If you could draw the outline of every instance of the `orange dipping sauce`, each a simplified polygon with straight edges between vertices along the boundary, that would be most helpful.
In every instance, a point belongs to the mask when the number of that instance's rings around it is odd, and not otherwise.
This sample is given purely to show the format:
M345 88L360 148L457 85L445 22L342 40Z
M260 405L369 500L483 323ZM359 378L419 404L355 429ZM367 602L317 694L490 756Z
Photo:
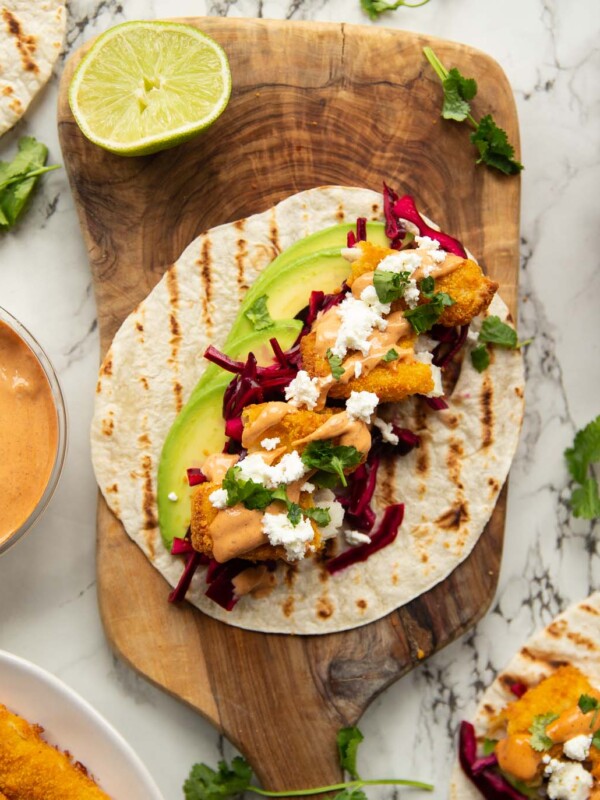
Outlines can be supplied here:
M10 538L25 522L35 509L46 489L56 460L59 435L57 410L50 384L38 359L31 349L11 327L0 320L0 546Z

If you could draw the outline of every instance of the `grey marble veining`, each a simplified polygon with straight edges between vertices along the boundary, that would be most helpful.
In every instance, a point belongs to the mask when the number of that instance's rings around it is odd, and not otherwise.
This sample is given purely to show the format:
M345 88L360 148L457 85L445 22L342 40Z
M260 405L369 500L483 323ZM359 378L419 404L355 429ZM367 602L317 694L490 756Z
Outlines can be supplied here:
M527 637L569 603L600 587L599 525L572 519L566 503L570 485L561 454L576 431L600 411L600 354L598 196L600 182L598 90L598 36L600 9L593 0L506 0L502 3L483 3L479 0L433 0L421 9L400 9L372 24L354 0L70 0L65 56L92 36L123 20L147 17L217 15L346 22L406 28L471 44L491 54L502 64L514 88L521 125L523 175L519 333L534 342L526 349L527 409L520 447L512 470L503 562L497 594L487 615L476 628L399 681L375 701L360 724L366 736L360 758L365 776L402 775L434 780L436 798L445 798L459 721L473 712L479 694ZM95 486L89 459L88 433L98 353L96 313L87 260L64 170L48 174L23 224L0 239L0 301L41 339L60 375L70 414L70 446L65 472L53 504L33 533L0 560L0 646L46 667L79 691L126 736L150 769L168 800L182 798L180 787L192 762L232 756L232 748L198 715L145 682L108 651L98 615L94 571ZM55 120L58 77L64 57L50 85L19 125L0 141L0 158L8 158L19 135L32 134L49 144L52 160L60 160ZM370 798L420 798L428 795L384 789L370 792Z

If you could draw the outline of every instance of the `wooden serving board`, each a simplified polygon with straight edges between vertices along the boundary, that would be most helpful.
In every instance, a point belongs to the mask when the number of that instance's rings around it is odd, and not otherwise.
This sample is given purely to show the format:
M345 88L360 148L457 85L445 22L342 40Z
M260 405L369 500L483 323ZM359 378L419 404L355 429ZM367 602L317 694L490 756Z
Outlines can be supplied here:
M322 184L357 185L379 190L384 179L400 192L414 194L422 211L465 242L501 284L503 297L515 311L519 232L519 178L506 178L476 165L467 127L440 120L441 88L422 54L423 45L432 45L444 63L477 77L480 98L473 104L476 116L491 112L516 143L519 139L516 112L509 83L496 61L468 47L401 31L347 25L212 18L187 20L220 41L230 58L234 89L228 109L208 132L183 146L148 157L125 160L97 148L82 136L68 108L67 88L82 51L71 57L62 79L58 116L61 145L92 267L103 354L122 320L152 288L188 243L203 230L265 209L291 193ZM506 493L470 557L439 586L376 623L344 633L309 637L259 634L224 625L188 606L172 607L167 602L168 585L129 538L100 496L98 510L98 590L102 618L110 644L131 667L202 713L247 756L267 789L298 788L340 780L334 737L340 726L355 723L373 698L422 659L462 634L484 614L495 591L502 548Z

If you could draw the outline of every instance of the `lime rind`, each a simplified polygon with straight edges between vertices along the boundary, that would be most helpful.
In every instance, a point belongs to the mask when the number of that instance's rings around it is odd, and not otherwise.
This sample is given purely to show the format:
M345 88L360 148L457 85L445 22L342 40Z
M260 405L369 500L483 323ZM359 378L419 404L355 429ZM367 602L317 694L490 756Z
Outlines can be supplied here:
M231 92L231 75L226 54L215 41L191 25L158 21L132 21L116 26L100 36L78 66L69 89L69 102L76 121L86 137L96 144L119 155L144 155L179 144L210 126L226 108Z

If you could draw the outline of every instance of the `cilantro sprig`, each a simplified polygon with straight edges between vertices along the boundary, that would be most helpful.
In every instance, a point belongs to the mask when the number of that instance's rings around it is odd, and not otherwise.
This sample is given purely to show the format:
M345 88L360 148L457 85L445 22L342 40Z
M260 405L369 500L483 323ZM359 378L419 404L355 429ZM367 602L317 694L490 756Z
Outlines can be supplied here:
M339 356L335 356L329 347L326 352L326 358L329 363L334 380L338 381L343 375L345 370L342 366L342 358Z
M490 344L508 349L518 349L530 343L532 340L519 341L515 329L501 321L499 317L495 315L491 315L483 321L478 337L478 344L471 352L471 360L473 365L477 371L482 372L489 366L490 360L489 351L487 345Z
M248 509L254 509L263 510L274 501L278 500L285 503L289 520L295 527L301 520L302 516L310 518L318 525L323 527L331 523L330 514L327 508L318 507L304 508L293 502L288 498L285 484L272 490L261 484L250 479L246 479L241 476L241 470L239 466L233 466L228 469L222 483L222 488L227 491L227 506L231 507L239 503L243 504Z
M497 125L491 115L487 113L478 123L470 112L470 102L477 94L477 82L472 78L464 78L456 67L448 71L431 48L425 47L422 51L441 81L444 93L444 98L441 115L445 119L461 122L467 120L474 129L470 139L480 153L476 163L483 163L508 175L516 175L523 169L523 165L514 158L514 148L509 142L506 132Z
M387 2L387 0L361 0L361 5L364 11L369 15L370 19L374 20L378 19L379 15L385 12L394 10L404 6L408 8L416 8L427 4L430 0L420 0L420 2L410 4L404 0L396 0L392 2Z
M383 357L382 360L387 363L397 360L399 357L399 355L395 348L390 348L387 352Z
M227 800L246 791L265 797L306 797L336 791L337 793L331 800L368 800L361 788L366 786L389 785L410 787L433 792L433 785L423 782L404 779L396 779L366 780L359 777L356 764L358 748L364 737L357 727L342 728L336 737L341 768L350 774L351 780L332 785L298 790L268 791L251 784L253 776L252 769L246 760L239 756L234 758L230 765L225 761L220 761L216 771L205 764L197 764L193 766L183 788L186 800Z
M382 270L375 270L373 278L373 283L378 298L381 303L390 303L403 297L408 286L411 274L409 271L394 272Z
M18 146L18 153L11 162L0 162L0 232L8 230L14 226L24 211L28 200L36 185L40 176L47 172L58 169L59 165L45 165L48 153L47 147L33 137L25 136L19 139Z
M439 292L435 293L433 290L434 282L430 276L421 281L419 285L420 292L431 302L419 305L412 309L406 310L404 313L405 318L408 319L416 333L421 334L431 329L439 319L443 313L444 309L455 304L455 302L446 292Z
M600 461L600 414L581 430L576 433L572 447L566 449L564 454L570 474L574 480L579 486L573 489L569 502L574 516L591 520L600 517L600 500L597 481L589 468Z
M343 486L348 486L344 470L358 466L362 457L360 452L353 446L335 445L329 440L317 440L309 443L301 456L303 462L308 468L320 470L311 480L319 485L330 485L327 479L321 481L321 473L331 474L337 477Z
M546 729L548 725L557 719L559 715L554 713L548 713L535 716L529 731L532 735L530 739L531 747L538 752L542 752L551 748L553 744L552 740L546 733Z
M244 313L244 314L251 323L255 331L260 331L268 329L274 326L274 322L267 308L268 295L264 294L259 297Z

